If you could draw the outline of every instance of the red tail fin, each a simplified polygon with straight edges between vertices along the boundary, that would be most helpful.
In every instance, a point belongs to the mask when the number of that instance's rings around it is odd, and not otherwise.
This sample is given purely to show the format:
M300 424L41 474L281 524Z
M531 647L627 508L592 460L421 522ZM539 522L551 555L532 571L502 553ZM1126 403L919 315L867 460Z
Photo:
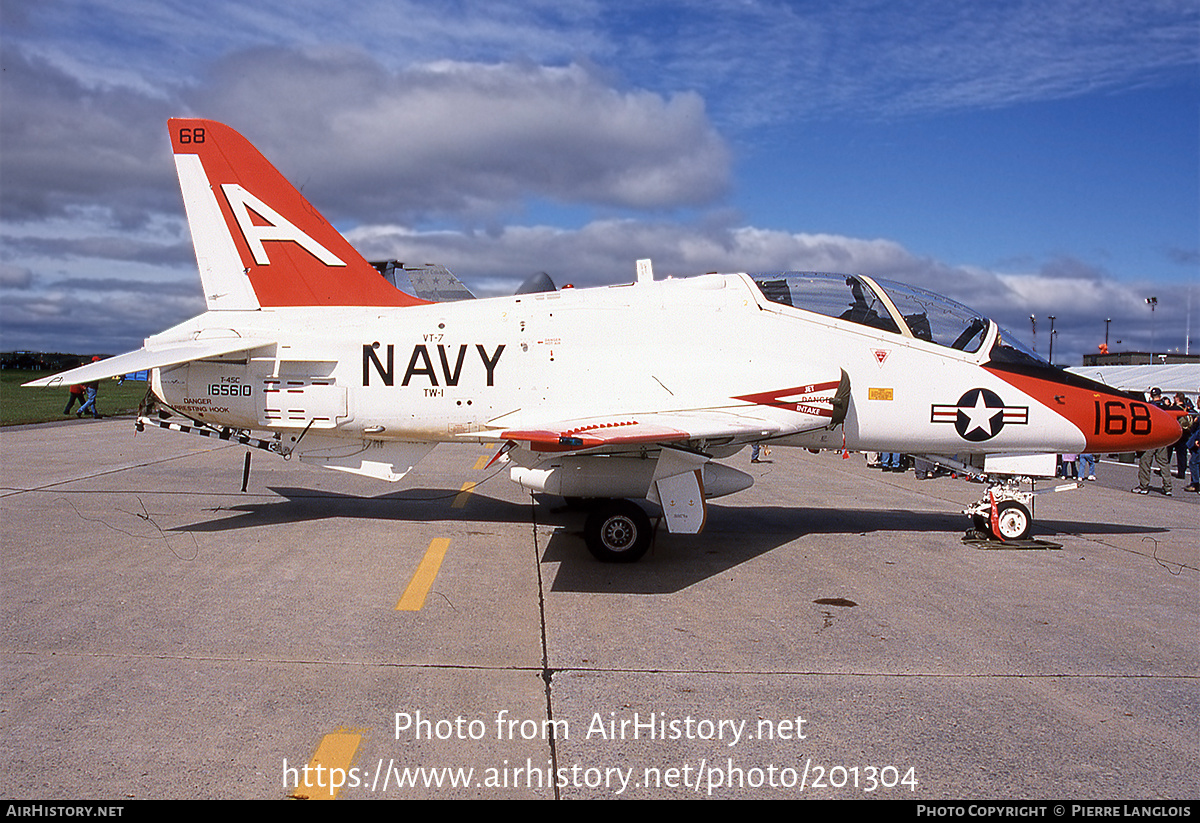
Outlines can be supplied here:
M296 306L411 306L426 302L396 289L381 276L242 135L222 123L200 119L170 119L169 130L209 309Z

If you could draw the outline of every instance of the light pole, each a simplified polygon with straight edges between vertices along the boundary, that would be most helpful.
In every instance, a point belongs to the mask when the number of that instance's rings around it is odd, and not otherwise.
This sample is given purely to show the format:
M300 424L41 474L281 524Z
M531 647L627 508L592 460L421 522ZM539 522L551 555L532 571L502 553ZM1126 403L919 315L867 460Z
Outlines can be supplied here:
M1152 320L1150 356L1150 364L1153 364L1154 354L1155 331L1154 324L1154 311L1158 302L1156 296L1147 297L1145 301L1151 308L1152 316Z
M1109 326L1111 322L1111 318L1106 318L1105 323L1105 348L1107 352L1109 340Z
M1056 333L1054 329L1054 324L1057 317L1052 315L1047 317L1049 318L1051 324L1050 329L1050 335L1049 354L1048 358L1051 365L1053 365L1053 356L1054 338Z
M1032 346L1034 354L1038 353L1037 352L1036 339L1036 319L1035 315L1031 314L1030 318L1032 330Z

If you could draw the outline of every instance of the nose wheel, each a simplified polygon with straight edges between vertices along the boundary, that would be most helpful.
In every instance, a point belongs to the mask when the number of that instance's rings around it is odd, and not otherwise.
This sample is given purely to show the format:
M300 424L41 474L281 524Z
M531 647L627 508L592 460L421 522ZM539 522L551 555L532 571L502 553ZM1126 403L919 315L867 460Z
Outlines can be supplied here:
M1020 502L1010 500L998 504L994 521L990 525L989 531L994 535L1006 540L1024 540L1029 537L1032 526L1032 517L1028 508Z
M989 492L989 496L963 511L970 516L976 531L999 541L1021 541L1029 539L1032 529L1033 518L1027 500L1017 498L1032 498L1031 494L1014 490L1009 487L996 487Z

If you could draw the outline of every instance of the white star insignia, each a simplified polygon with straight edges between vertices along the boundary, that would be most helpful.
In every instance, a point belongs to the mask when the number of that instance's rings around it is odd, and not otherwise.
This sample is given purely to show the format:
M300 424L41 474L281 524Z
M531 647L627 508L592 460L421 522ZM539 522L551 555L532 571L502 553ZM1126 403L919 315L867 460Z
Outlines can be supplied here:
M977 392L976 401L974 407L959 407L959 411L968 416L968 422L963 432L964 437L976 429L982 430L989 438L994 434L991 423L992 419L997 413L1002 412L1002 409L992 408L985 405L983 392Z

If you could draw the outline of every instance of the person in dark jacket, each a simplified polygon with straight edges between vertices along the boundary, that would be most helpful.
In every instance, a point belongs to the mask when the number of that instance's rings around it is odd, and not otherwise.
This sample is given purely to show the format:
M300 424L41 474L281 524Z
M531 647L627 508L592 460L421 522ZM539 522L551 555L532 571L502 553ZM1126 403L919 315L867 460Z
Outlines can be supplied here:
M85 401L86 390L84 386L80 384L75 384L70 386L69 393L68 402L63 412L64 415L68 415L77 402L82 407Z

